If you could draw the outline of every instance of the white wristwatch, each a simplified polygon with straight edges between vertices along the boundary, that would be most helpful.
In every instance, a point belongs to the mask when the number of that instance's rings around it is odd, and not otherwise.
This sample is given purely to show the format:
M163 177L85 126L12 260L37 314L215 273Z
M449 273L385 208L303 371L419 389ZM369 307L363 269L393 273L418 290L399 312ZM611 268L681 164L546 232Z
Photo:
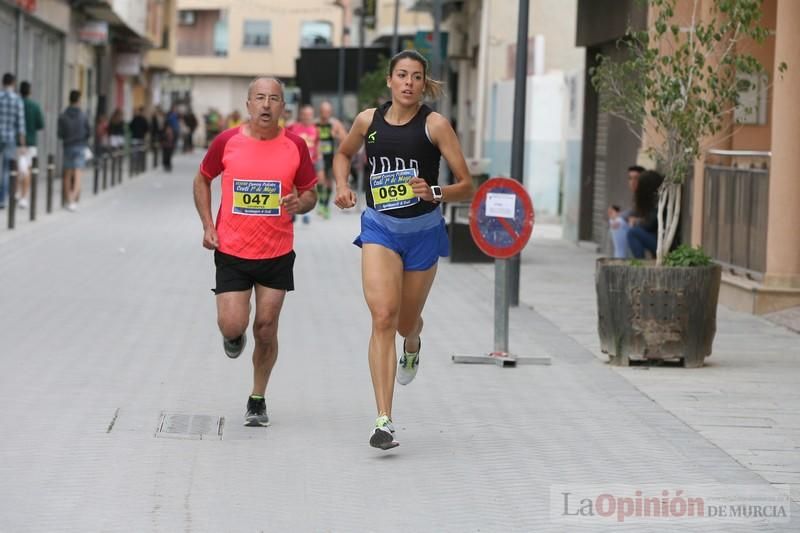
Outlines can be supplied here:
M441 187L437 185L435 185L430 187L432 192L433 200L434 202L438 202L442 201L443 195Z

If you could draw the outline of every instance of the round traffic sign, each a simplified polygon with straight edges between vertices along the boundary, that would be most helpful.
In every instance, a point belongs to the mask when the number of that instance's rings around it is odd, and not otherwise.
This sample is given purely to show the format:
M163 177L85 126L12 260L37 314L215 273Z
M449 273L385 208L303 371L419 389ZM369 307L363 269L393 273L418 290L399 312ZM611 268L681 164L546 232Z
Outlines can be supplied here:
M477 246L485 253L491 257L503 259L511 257L520 252L530 238L534 223L534 211L530 196L519 182L509 178L495 177L486 181L478 190L473 199L470 210L470 232Z

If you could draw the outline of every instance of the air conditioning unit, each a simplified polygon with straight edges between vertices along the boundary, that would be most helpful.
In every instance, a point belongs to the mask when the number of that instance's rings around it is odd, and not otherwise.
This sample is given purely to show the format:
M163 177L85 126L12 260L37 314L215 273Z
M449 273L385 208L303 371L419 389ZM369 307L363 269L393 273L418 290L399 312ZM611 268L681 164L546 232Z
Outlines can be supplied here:
M193 10L179 10L178 15L178 24L182 26L191 26L195 25L196 21L196 12Z
M467 165L471 175L488 174L491 160L487 158L470 158L466 159Z

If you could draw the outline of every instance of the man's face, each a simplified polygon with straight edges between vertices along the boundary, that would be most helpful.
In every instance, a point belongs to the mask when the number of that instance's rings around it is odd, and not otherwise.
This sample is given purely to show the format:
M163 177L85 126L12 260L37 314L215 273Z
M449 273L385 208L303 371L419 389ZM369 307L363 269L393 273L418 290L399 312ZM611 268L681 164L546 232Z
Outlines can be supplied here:
M638 181L640 173L636 171L628 171L628 184L629 188L632 192L636 191L638 185Z
M306 106L300 109L299 116L299 121L305 125L313 125L313 110L310 106Z
M260 79L255 82L248 96L247 107L251 124L256 125L262 128L277 127L279 118L283 113L285 104L280 85L273 80L266 80Z

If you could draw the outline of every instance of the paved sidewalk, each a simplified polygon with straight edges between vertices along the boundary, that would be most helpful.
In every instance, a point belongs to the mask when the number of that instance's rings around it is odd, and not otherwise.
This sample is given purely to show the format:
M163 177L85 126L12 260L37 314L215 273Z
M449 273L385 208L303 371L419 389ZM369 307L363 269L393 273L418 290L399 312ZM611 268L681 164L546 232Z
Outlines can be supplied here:
M296 291L287 297L280 328L281 353L267 397L273 426L263 429L241 427L251 377L248 357L232 361L223 356L215 323L212 256L200 246L202 234L191 200L191 182L199 157L177 158L173 175L148 174L84 203L79 213L54 216L21 232L0 234L0 425L5 428L0 449L0 531L753 531L797 531L800 513L794 505L791 523L618 523L598 518L573 524L551 520L550 490L553 485L660 485L666 488L705 484L753 485L768 489L770 483L680 412L687 380L708 379L734 402L739 396L735 375L764 372L767 361L742 362L725 372L730 356L717 353L706 369L613 370L592 354L592 254L562 242L537 239L525 253L523 303L511 316L511 347L520 354L549 354L553 365L510 368L451 364L450 353L488 351L492 342L492 267L443 262L427 308L424 351L418 380L397 391L394 414L401 446L390 453L373 450L366 443L375 414L366 358L369 318L359 287L360 251L349 244L358 227L358 214L343 214L297 227ZM777 356L790 342L784 331L763 321L722 312L718 347L725 352L748 332L776 340L760 347L772 368L780 364L787 384L796 369ZM178 438L181 413L199 426L210 421L199 416L224 417L221 430L209 422L205 439ZM780 397L787 412L797 410L797 395ZM715 410L727 410L723 396L713 403ZM771 397L772 386L759 394Z
M800 334L788 328L775 324L764 318L719 306L718 310L717 331L712 354L702 369L684 369L677 366L657 366L607 367L625 378L644 394L643 398L656 402L745 466L777 486L789 488L794 501L800 502L800 392L797 385L800 380ZM607 362L607 356L601 353L597 333L594 273L596 254L586 249L558 239L559 229L545 226L526 249L523 258L520 299L603 362ZM480 266L485 276L491 276L492 266Z

